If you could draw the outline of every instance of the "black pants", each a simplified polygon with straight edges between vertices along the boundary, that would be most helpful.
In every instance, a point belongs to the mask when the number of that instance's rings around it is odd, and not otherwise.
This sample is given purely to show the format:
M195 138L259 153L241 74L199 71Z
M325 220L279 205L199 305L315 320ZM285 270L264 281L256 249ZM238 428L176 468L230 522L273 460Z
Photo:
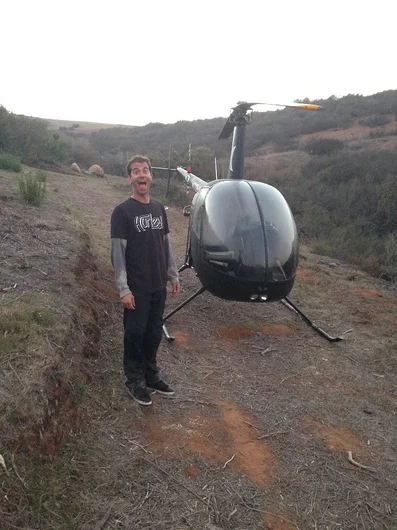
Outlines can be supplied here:
M166 297L166 289L152 293L134 293L135 303L135 310L124 309L124 371L127 382L131 382L135 386L145 386L160 381L159 369L157 365L157 351L162 338L163 315Z

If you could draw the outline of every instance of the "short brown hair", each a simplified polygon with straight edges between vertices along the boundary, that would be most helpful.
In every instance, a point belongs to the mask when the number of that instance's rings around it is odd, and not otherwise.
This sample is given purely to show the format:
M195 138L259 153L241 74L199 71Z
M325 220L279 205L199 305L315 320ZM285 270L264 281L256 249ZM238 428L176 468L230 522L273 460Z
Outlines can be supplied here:
M149 168L150 173L152 173L152 168L151 163L149 158L143 155L134 155L129 161L126 167L126 171L128 176L132 175L131 174L131 169L133 164L137 162L140 163L147 163Z

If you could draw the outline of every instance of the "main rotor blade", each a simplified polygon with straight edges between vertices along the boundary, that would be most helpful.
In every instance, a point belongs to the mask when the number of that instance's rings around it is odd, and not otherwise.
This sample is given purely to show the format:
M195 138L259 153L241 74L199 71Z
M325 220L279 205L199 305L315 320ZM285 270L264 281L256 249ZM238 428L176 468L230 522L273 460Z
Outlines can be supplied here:
M303 103L291 104L286 104L266 103L257 103L260 105L266 105L284 107L292 108L296 108L306 110L322 110L323 108L322 106L315 104L307 104Z
M300 103L292 104L279 104L273 103L255 102L251 102L239 101L236 106L232 108L232 111L223 128L217 139L226 139L230 137L233 131L236 124L235 119L239 116L243 116L250 110L252 110L252 105L262 105L283 107L314 111L315 110L321 110L324 108L322 106L315 104Z
M234 124L229 118L226 122L219 136L218 135L218 139L225 139L229 138L232 133L235 126L235 122Z
M230 137L236 124L236 120L238 117L242 118L246 115L249 110L252 110L251 106L261 104L257 102L251 102L239 101L236 106L232 108L232 111L221 132L217 139L225 139Z

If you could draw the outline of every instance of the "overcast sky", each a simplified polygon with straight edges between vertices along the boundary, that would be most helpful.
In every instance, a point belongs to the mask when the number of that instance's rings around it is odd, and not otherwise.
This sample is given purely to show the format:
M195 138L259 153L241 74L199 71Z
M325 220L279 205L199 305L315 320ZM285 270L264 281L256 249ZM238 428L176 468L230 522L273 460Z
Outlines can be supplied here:
M351 0L324 2L308 0L295 1L209 0L129 1L53 0L2 0L0 11L0 104L12 112L36 117L135 125L157 122L170 123L180 120L204 119L228 115L230 108L239 100L289 103L298 98L324 98L355 93L366 95L397 88L394 0L370 2Z

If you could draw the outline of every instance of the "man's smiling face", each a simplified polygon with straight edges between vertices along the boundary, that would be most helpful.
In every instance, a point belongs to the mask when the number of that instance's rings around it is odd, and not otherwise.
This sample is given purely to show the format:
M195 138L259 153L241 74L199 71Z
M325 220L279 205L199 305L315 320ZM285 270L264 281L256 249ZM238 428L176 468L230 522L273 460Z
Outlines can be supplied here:
M129 175L128 179L132 186L133 190L133 196L135 196L139 199L139 198L143 198L149 195L150 186L152 181L152 175L148 166L147 162L134 162L131 167L130 175Z

